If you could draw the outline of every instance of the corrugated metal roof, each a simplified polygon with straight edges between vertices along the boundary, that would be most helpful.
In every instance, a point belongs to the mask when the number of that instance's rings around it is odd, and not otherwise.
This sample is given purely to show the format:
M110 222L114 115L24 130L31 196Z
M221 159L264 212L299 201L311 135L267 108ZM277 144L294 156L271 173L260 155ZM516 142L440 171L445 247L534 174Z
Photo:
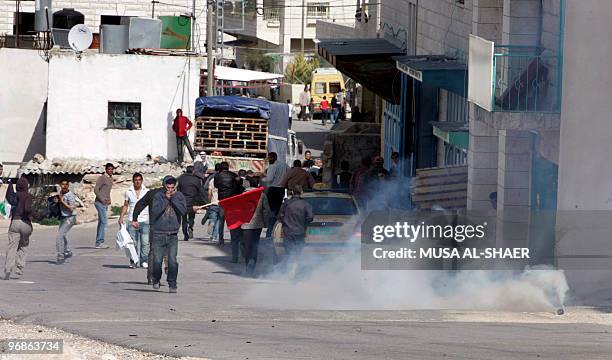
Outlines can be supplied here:
M29 175L32 174L40 174L44 175L49 174L82 175L91 174L100 174L104 173L104 167L107 161L77 160L46 160L41 163L31 161L24 165L19 170L20 173ZM133 173L138 172L143 174L162 173L168 173L173 172L180 168L176 164L170 163L163 164L141 161L133 161L129 162L113 162L117 167L116 174L127 173Z

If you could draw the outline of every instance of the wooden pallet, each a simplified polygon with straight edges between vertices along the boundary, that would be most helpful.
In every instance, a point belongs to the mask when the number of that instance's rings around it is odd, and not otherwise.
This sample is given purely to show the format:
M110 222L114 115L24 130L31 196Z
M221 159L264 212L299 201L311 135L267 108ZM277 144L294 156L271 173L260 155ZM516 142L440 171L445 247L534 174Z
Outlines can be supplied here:
M268 131L268 124L267 120L251 118L213 117L197 117L195 123L195 128L196 134L194 144L195 150L215 151L241 153L258 155L267 153Z
M467 166L453 166L455 167L437 168L417 169L415 187L412 191L412 200L421 209L430 209L434 206L440 206L447 209L465 208L467 203L467 185L468 179Z

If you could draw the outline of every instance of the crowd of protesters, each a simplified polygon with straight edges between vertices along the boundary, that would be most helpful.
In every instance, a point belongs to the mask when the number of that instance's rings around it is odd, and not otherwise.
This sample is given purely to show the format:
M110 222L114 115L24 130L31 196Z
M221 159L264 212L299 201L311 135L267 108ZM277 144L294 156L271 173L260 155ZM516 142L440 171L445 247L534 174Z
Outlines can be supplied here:
M159 290L164 262L170 292L177 293L178 261L178 233L182 232L184 242L193 239L196 213L205 211L202 224L209 239L223 248L226 222L224 208L220 204L224 200L263 186L265 189L258 198L250 220L230 229L231 262L238 263L242 254L246 275L253 275L257 264L259 243L263 229L267 229L265 237L271 240L275 224L281 224L286 253L298 256L304 244L308 224L313 221L312 207L302 197L303 192L314 188L322 179L323 162L319 158L314 159L310 151L306 151L304 160L295 160L291 167L279 160L275 152L268 153L268 167L264 174L256 174L249 170L231 171L228 162L216 163L213 171L208 171L206 152L194 155L195 163L186 167L184 174L176 178L169 176L163 178L161 188L147 189L142 174L136 172L132 177L132 184L126 192L118 221L119 225L126 228L137 254L136 258L130 257L129 268L147 268L147 282ZM34 215L28 181L22 176L16 183L16 190L9 184L6 199L11 206L9 236L3 277L8 280L12 274L23 275L29 238L32 233L32 219ZM379 187L398 175L399 154L393 152L390 170L384 169L384 159L379 156L363 158L359 167L351 174L348 161L341 162L340 171L332 176L332 187L349 190L361 207L366 209L374 194L381 193ZM58 184L60 189L53 201L60 222L56 239L56 265L62 265L73 255L69 245L69 232L77 222L75 212L77 201L75 194L70 191L68 179L62 179ZM114 164L107 163L103 174L98 177L94 187L96 209L99 215L94 245L96 249L109 248L105 243L108 207L111 203L111 192L113 185Z

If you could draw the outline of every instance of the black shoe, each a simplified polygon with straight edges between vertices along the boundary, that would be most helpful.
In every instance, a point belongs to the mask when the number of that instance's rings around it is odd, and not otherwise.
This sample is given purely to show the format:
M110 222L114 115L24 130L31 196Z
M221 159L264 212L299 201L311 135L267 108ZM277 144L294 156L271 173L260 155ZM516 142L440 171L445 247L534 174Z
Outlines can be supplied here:
M67 259L72 257L73 255L74 254L70 251L68 251L64 253L64 259Z
M147 285L152 285L152 280L150 279L147 280Z
M169 288L169 293L177 293L177 289L175 286L174 288L172 287Z
M188 229L188 236L191 240L193 237L193 229L189 228L191 229Z
M65 258L61 258L59 256L56 260L56 265L61 265L65 264Z
M10 273L9 272L5 273L5 274L3 279L6 280L10 280Z
M160 284L158 281L157 283L153 283L152 287L153 287L154 290L159 290L160 288Z

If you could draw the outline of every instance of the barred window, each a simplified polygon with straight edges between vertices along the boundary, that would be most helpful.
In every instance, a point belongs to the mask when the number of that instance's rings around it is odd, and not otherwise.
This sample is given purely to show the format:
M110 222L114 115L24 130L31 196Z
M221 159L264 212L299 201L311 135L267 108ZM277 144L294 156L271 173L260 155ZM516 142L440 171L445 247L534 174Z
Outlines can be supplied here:
M312 18L328 18L330 15L330 7L329 2L309 2L307 5L307 17Z
M108 102L108 121L107 128L114 129L123 129L132 130L141 128L141 103L123 102Z

